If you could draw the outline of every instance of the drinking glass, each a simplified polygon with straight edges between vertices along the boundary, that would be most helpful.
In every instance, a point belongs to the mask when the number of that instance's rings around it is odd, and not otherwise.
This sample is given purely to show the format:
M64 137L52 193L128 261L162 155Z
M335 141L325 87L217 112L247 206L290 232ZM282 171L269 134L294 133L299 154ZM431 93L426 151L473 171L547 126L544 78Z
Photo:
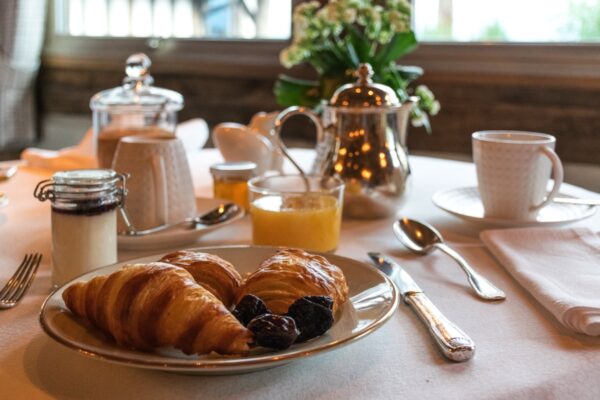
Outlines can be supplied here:
M344 183L336 177L289 175L277 175L275 176L263 176L251 179L249 183L250 209L253 227L253 243L257 245L265 245L300 248L310 251L327 252L334 251L337 247L339 242L343 201Z

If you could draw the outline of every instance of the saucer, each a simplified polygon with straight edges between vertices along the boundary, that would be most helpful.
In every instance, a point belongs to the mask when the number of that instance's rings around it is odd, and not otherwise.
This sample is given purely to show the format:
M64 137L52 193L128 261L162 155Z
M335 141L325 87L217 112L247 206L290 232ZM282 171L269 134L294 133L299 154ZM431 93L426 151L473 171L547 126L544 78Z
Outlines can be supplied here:
M433 203L439 208L457 217L470 222L508 227L525 226L555 226L565 224L593 216L596 210L595 206L552 203L540 210L535 220L520 220L486 217L477 187L463 187L439 191L432 196ZM561 197L575 197L560 193Z
M138 250L161 249L175 247L195 243L200 237L230 224L242 218L245 213L241 212L236 216L225 222L214 225L206 226L201 226L196 229L192 229L182 225L160 231L155 233L142 236L136 236L118 235L117 241L119 250ZM224 202L223 200L210 198L196 198L197 215L200 215L217 207Z

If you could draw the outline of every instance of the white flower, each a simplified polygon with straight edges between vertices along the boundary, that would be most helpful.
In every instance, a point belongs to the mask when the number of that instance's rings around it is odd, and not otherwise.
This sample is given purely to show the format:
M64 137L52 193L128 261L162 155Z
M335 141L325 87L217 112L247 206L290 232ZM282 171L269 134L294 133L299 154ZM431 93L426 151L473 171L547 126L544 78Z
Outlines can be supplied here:
M294 15L293 20L293 30L294 28L293 38L294 42L299 42L308 37L309 20L305 16L298 14L299 15Z
M429 114L432 116L434 116L438 114L441 108L440 102L436 100L431 104L431 106L429 110Z
M341 18L344 23L351 24L355 22L357 17L357 10L352 8L347 9L343 10L342 14L342 18Z
M282 50L280 54L280 63L286 68L290 68L302 62L306 56L307 52L304 48L295 44L293 44L288 47Z
M310 1L308 2L304 2L299 4L294 10L294 14L303 15L307 16L311 14L320 7L320 3L317 1Z
M413 117L411 119L411 123L413 127L421 127L425 124L426 116L425 114L424 114L417 115L413 115Z
M391 28L394 32L399 33L406 32L410 30L410 26L409 21L407 16L395 10L388 11L388 16Z
M423 85L419 85L415 90L415 94L419 97L420 97L421 102L425 104L431 103L435 98L433 93L427 86Z

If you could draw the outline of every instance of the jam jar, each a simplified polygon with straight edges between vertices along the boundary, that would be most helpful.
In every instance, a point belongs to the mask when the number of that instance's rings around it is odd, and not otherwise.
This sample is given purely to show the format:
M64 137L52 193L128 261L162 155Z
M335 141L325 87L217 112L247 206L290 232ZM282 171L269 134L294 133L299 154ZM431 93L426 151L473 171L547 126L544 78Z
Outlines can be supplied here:
M213 178L213 194L215 198L231 201L249 210L248 191L248 180L254 177L256 174L257 165L252 162L227 162L215 164L210 167L210 171Z
M59 286L88 271L117 262L117 209L123 204L125 196L125 177L112 170L100 169L57 171L51 179L39 182L33 195L41 201L51 200L52 264L52 282L54 286Z

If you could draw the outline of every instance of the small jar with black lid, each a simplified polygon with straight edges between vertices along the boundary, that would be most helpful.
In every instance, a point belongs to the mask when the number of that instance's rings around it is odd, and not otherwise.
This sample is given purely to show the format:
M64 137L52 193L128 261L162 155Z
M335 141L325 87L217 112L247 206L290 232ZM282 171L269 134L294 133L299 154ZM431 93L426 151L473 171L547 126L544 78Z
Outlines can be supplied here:
M112 170L100 169L61 171L54 174L51 179L39 182L33 195L41 201L50 200L52 205L51 218L52 242L52 285L59 286L84 273L103 266L117 263L117 210L123 203L125 195L125 177Z

